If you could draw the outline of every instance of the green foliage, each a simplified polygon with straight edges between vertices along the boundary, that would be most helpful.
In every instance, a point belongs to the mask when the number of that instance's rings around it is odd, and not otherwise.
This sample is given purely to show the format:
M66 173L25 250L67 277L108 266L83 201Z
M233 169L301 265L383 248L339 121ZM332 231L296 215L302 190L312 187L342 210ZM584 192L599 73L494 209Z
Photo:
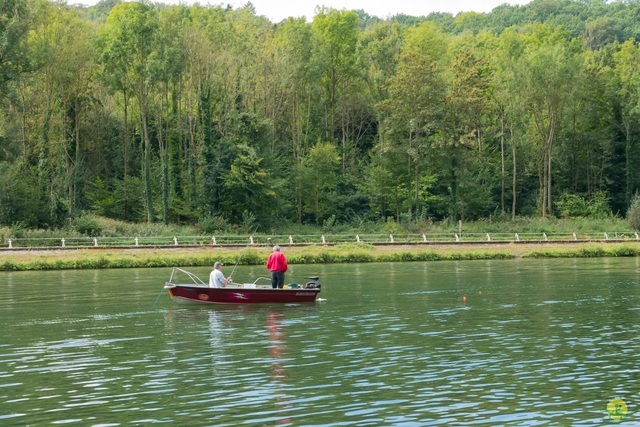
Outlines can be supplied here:
M383 232L393 234L398 233L399 229L399 224L395 221L393 217L388 217L384 226Z
M247 210L242 211L241 232L247 234L252 234L257 230L259 226L256 226L256 216L251 212Z
M609 205L609 199L605 191L597 191L592 197L589 204L587 214L588 212L588 217L596 219L601 219L612 216L611 209Z
M210 235L219 234L223 232L227 232L232 228L228 222L225 218L221 216L216 216L206 215L198 220L198 232L203 235Z
M6 0L0 3L0 176L0 225L23 224L27 229L60 228L83 210L96 218L80 226L81 233L105 234L170 232L172 226L131 225L139 222L194 223L205 233L304 230L316 233L356 229L391 234L456 228L459 219L498 229L518 228L520 216L548 216L546 223L534 219L522 226L540 231L566 227L550 214L579 219L586 228L596 229L615 222L611 212L632 212L632 196L640 187L640 104L638 3L630 2L535 1L521 6L502 5L490 13L432 14L426 17L373 18L366 13L322 7L312 22L291 18L275 26L250 7L237 9L219 6L155 5L145 2L103 2L87 9L47 1ZM121 221L117 226L104 226L104 217Z
M598 219L602 219L611 216L611 210L609 206L608 199L605 192L596 192L589 200L577 194L567 193L563 193L560 198L556 203L556 207L559 215L564 218L587 217Z
M628 210L626 216L628 222L632 229L636 230L640 230L640 194L636 193L632 200L631 205Z
M3 0L0 4L0 40L3 40L0 44L0 100L4 96L7 83L17 78L21 72L25 71L29 59L24 44L29 27L28 24L27 0Z
M328 142L320 142L313 147L303 161L302 183L303 195L303 205L305 212L311 214L317 225L334 211L336 200L335 192L337 185L337 175L340 158L335 144Z
M338 245L336 245L336 248L340 250L350 251L359 250L372 250L375 248L373 245L365 243L355 243L351 242L353 243L341 243Z
M79 233L86 236L93 237L98 237L102 235L103 231L102 227L98 221L94 216L90 215L83 215L76 218L72 221L72 227Z
M336 217L335 215L331 215L330 217L324 220L322 228L324 232L331 232L334 227L336 224Z
M556 203L556 208L560 216L565 218L578 217L582 217L587 216L588 204L586 200L581 196L576 194L564 193Z
M0 163L0 182L4 183L0 187L0 224L11 226L19 223L21 228L39 228L46 224L50 223L50 219L48 206L45 200L41 197L40 188L37 175L35 168L24 168L19 164L10 165L6 163Z
M254 212L263 212L262 206L276 203L275 192L270 188L268 176L261 164L263 159L259 158L253 148L246 145L240 145L235 148L239 152L231 164L230 169L224 176L224 200L222 204L237 220L241 220L243 230L254 230L257 217Z
M143 190L144 188L140 179L136 177L128 177L123 180L113 180L109 183L98 176L94 182L88 183L86 191L86 197L91 206L91 211L98 216L106 217L124 221L141 221L144 217L143 203L144 197Z

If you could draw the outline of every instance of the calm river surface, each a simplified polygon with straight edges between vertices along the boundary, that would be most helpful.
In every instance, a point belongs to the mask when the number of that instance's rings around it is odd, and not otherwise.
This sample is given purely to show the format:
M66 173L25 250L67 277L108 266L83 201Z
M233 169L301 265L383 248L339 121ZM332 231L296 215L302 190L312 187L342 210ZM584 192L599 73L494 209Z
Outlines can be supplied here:
M601 426L620 421L608 419L607 404L617 398L627 406L623 425L639 425L640 379L640 258L482 261L293 266L286 280L302 282L306 275L321 274L322 301L305 305L273 305L199 308L176 305L164 292L153 306L171 269L139 269L0 273L0 320L0 426L50 425L115 426L162 424L192 426L425 426L436 425ZM242 282L266 274L262 267L238 267L235 278ZM193 268L204 279L210 269Z

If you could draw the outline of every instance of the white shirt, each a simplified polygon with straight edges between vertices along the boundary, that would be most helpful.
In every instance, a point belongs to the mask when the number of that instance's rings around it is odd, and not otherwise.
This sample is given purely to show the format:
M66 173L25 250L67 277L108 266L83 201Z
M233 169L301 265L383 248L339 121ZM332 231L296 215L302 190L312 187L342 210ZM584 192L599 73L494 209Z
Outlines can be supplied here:
M219 269L215 269L211 272L210 276L209 287L219 288L224 287L226 279L225 278L222 272Z

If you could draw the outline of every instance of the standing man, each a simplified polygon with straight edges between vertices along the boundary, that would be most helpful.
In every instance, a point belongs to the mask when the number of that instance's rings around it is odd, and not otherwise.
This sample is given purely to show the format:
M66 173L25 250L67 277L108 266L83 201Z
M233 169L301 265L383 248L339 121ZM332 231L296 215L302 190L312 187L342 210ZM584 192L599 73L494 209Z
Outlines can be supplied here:
M266 267L271 273L271 278L272 288L283 288L284 284L284 280L285 274L288 268L287 261L285 255L280 252L280 248L277 244L273 247L273 251L270 255L267 262Z
M210 275L209 287L218 288L224 287L228 283L232 280L231 277L225 278L221 270L223 264L220 262L215 262L213 270Z

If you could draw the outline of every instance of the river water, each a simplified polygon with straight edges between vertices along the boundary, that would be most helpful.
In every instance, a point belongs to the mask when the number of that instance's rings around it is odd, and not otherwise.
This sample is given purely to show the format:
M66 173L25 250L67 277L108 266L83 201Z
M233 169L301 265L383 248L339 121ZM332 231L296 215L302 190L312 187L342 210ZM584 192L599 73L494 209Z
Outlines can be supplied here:
M320 300L312 304L210 307L202 308L176 305L162 289L171 269L138 269L0 273L0 319L0 426L76 425L81 426L179 425L194 426L395 426L468 425L487 426L640 425L635 413L640 397L640 258L599 258L589 259L479 261L292 266L286 281L302 281L305 276L320 274L323 285ZM240 282L265 274L262 267L239 267L234 276ZM611 416L607 411L609 402L623 403ZM206 279L210 269L196 268L191 270Z

